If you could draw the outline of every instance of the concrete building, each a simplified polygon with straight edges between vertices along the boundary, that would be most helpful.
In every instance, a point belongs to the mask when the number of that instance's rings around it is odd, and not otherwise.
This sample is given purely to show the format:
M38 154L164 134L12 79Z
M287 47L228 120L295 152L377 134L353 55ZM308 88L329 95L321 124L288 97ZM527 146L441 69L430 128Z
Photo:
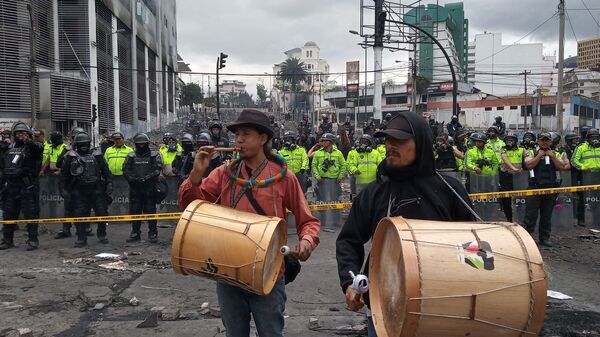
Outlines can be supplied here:
M66 133L75 126L80 126L89 131L97 139L97 134L119 130L129 137L138 132L153 129L175 119L176 106L177 37L176 24L176 0L32 0L31 23L26 1L4 0L0 3L0 21L4 23L0 32L0 126L10 126L16 120L30 122L33 111L37 119L36 127ZM30 82L31 66L28 59L31 54L35 60L34 79ZM36 34L30 34L32 23Z
M485 129L492 125L496 116L501 116L509 129L516 130L523 130L527 129L556 131L557 122L556 117L556 95L550 96L517 96L497 97L482 93L460 95L459 102L460 107L459 120L464 127L474 129ZM600 125L600 102L585 97L564 95L563 106L564 110L563 121L565 131L576 131L580 126L585 125L596 127ZM429 114L438 121L450 122L452 103L452 98L448 96L441 96L430 99L427 103L427 109ZM527 119L525 119L525 111L527 111Z
M585 69L600 68L600 37L579 41L577 43L577 67L580 68Z
M539 43L503 45L501 33L485 33L476 35L473 43L469 48L469 72L468 81L485 93L497 96L515 95L524 94L524 76L518 74L527 71L532 72L527 76L528 92L530 93L537 89L548 90L555 93L557 84L553 75L558 72L555 68L556 56L543 56L543 45Z
M222 101L224 97L232 96L230 95L236 96L242 93L246 93L246 84L240 81L234 80L223 80L219 86L220 94Z
M600 72L583 69L571 69L565 72L564 83L564 90L565 94L582 96L600 101Z
M294 97L290 94L275 88L273 90L275 108L281 110L284 108L284 103L286 109L291 110L295 108L306 110L310 107L316 110L321 108L326 105L323 99L323 94L327 87L330 69L328 62L320 57L320 47L314 41L307 41L303 47L295 48L284 52L286 59L297 58L306 65L305 69L309 76L307 81L303 83L301 91L303 91L311 93L302 99L298 99L300 97ZM277 76L281 70L282 62L273 66L273 75ZM282 86L281 80L276 80L276 86ZM293 99L297 99L298 102L289 102Z
M448 54L455 68L457 81L465 81L468 76L468 21L465 17L463 3L450 3L443 6L433 4L423 5L413 9L404 15L404 20L408 23L416 25L433 35L442 45ZM418 75L427 78L432 82L443 82L452 80L448 63L441 50L424 35L419 34L420 42L416 45L418 65L417 69Z

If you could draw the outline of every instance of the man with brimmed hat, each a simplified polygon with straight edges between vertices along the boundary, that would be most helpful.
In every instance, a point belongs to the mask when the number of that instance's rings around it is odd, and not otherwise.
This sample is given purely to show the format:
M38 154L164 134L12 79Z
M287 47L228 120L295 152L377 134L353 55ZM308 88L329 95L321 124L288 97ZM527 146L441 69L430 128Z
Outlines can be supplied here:
M569 170L569 165L562 160L551 148L552 144L552 135L548 132L543 132L538 135L537 140L538 148L533 151L525 151L525 168L534 172L532 177L530 174L529 185L529 189L540 189L557 187L558 184L556 171ZM550 240L552 214L556 198L556 194L539 195L528 197L527 200L524 219L525 227L530 234L534 233L539 215L539 236L540 244L549 247L553 246Z
M226 127L235 134L235 145L239 150L239 158L232 163L229 171L225 164L215 169L206 178L202 178L210 164L210 160L215 151L214 146L203 146L197 152L191 173L179 188L179 205L183 211L193 200L200 199L248 212L285 218L287 208L294 214L299 242L290 253L302 261L307 260L319 242L320 223L311 213L298 181L292 171L284 169L282 157L275 155L271 148L271 141L273 134L268 116L258 110L244 109L233 124ZM222 320L225 327L227 336L250 336L250 317L253 316L259 336L283 336L284 319L283 314L285 307L284 265L282 264L279 278L270 294L262 296L251 293L243 289L217 282L217 291ZM283 179L267 180L277 176L281 171ZM247 185L260 187L248 188Z
M463 186L455 179L439 175L435 170L432 133L426 120L413 112L401 112L390 120L385 129L375 133L374 137L385 137L386 158L379 166L377 180L368 185L354 200L349 216L337 239L336 246L336 255L341 286L346 298L346 303L350 309L356 311L369 302L368 293L356 299L349 272L366 274L368 264L365 260L365 244L370 241L380 219L390 216L402 216L406 218L439 221L471 221L475 219L471 209L469 198ZM369 316L369 336L375 336L372 322Z

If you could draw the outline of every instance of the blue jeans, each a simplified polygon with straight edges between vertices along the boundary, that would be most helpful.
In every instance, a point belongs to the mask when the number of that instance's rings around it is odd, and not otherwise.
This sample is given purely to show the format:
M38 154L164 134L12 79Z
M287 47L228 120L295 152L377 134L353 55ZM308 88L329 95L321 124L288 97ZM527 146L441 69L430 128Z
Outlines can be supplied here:
M377 336L372 319L372 317L368 316L368 326L367 324L368 337L377 337Z
M282 279L277 282L269 295L263 296L257 295L237 287L232 286L221 283L217 283L217 292L219 305L220 305L222 321L225 327L227 337L248 337L250 334L250 322L251 314L254 319L259 336L278 337L283 337L284 319L283 315L285 308L286 297L284 280Z

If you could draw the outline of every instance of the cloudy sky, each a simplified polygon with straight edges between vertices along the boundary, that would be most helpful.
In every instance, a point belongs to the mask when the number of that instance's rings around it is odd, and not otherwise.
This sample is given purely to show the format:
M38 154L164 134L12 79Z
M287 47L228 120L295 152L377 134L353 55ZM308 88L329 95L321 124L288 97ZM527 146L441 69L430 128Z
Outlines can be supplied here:
M344 72L346 61L359 60L363 69L364 51L358 44L362 38L350 34L347 30L359 30L360 22L359 0L177 0L178 51L194 72L215 72L216 59L221 51L229 55L227 66L222 72L230 74L271 74L273 65L285 60L284 51L301 46L308 41L314 41L319 45L322 58L328 61L332 72ZM553 18L533 32L535 28L552 16L557 10L558 0L463 0L466 16L469 20L470 40L477 34L487 32L503 32L503 44L511 44L521 39L520 43L539 42L544 43L544 54L549 55L558 54L558 15ZM576 55L576 41L600 35L600 0L566 0L567 8L565 56ZM384 51L384 68L405 67L396 61L406 62L408 58L407 52L394 52ZM224 76L225 79L235 79L245 82L250 93L254 93L257 80L269 86L269 77ZM401 83L405 78L405 69L384 74L384 81L389 78ZM184 81L204 82L204 86L207 91L208 76L194 75L183 75ZM372 50L368 56L368 67L372 70ZM341 76L333 76L329 79L342 82ZM440 5L456 1L439 0ZM214 90L214 77L211 77L211 90ZM424 1L423 4L436 3L435 0Z

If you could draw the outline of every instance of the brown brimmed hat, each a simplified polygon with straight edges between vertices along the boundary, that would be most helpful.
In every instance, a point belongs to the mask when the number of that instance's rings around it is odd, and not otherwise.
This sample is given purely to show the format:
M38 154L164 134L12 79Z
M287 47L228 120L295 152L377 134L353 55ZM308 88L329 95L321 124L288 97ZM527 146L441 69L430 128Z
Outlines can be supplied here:
M244 109L239 115L237 120L233 123L228 125L227 128L229 131L234 132L239 127L250 127L256 129L260 132L268 134L269 139L273 137L274 133L271 127L271 122L268 116L262 112L258 110L250 109Z

